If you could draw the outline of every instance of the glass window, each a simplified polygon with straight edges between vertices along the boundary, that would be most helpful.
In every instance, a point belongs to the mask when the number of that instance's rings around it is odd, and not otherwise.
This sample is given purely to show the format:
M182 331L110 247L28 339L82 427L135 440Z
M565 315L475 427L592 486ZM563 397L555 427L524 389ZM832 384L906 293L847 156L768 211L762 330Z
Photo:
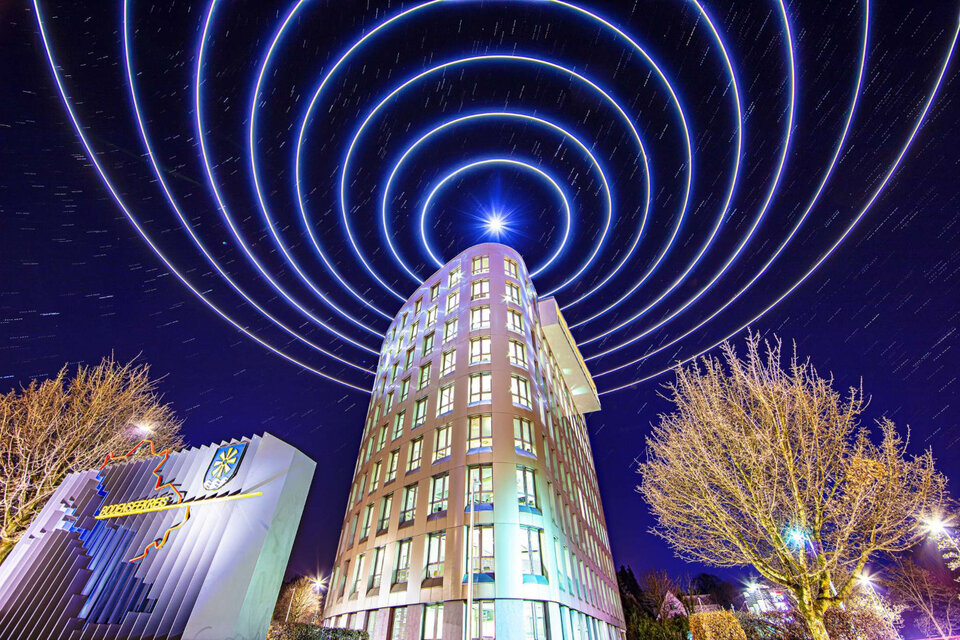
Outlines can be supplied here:
M443 640L442 632L443 614L443 603L436 603L424 605L422 640Z
M493 504L493 491L492 468L491 464L470 466L468 469L467 490L468 497L466 503L468 507L471 502L470 493L472 489L473 492L472 500L474 504Z
M513 420L515 440L515 448L536 455L536 448L532 422L526 418L515 416Z
M390 640L403 640L406 634L407 616L407 607L393 607L391 611L390 636Z
M365 554L360 554L357 558L352 586L351 589L351 594L355 593L358 591L363 573Z
M400 523L402 524L409 521L413 521L415 517L417 497L418 493L418 485L415 483L405 487L403 501L400 518Z
M463 273L461 267L457 266L450 273L448 279L448 287L454 287L458 285L462 280Z
M446 311L448 314L453 312L459 305L460 295L459 289L453 291L447 296Z
M424 336L423 344L422 349L422 357L426 357L432 353L434 344L434 333L431 333Z
M381 499L380 510L377 528L378 533L387 531L389 527L389 523L391 515L393 498L393 494L389 494Z
M471 300L476 300L488 298L490 290L490 282L488 278L474 280L471 284Z
M416 401L414 409L413 429L423 424L426 419L427 399L428 398L424 397Z
M434 452L434 462L448 456L451 454L451 428L449 424L437 428L436 432Z
M449 341L455 339L457 335L458 324L458 320L455 318L446 322L444 326L444 342Z
M439 416L453 411L454 405L454 384L452 383L441 387L438 391L438 396L437 415Z
M385 549L383 546L374 548L374 554L373 558L372 571L369 588L374 589L379 588L381 582Z
M384 482L386 483L395 480L397 476L399 453L399 449L391 451L388 461L386 476Z
M416 339L419 333L419 322L415 322L411 325L410 332L410 343L413 343Z
M430 382L432 363L428 363L420 367L419 371L418 382L418 390L426 387Z
M401 411L396 414L394 421L394 427L392 437L392 439L397 439L403 434L405 415L405 411Z
M448 502L449 480L449 475L446 473L433 477L432 480L429 514L447 510Z
M472 274L476 275L482 273L489 271L489 257L486 255L479 255L472 258Z
M400 367L399 362L392 364L391 370L390 383L392 384L396 380Z
M349 536L349 545L347 546L352 546L357 530L359 519L359 514L355 514L351 521Z
M519 278L518 263L514 260L508 257L506 257L504 261L504 270L506 275L515 278Z
M406 352L404 369L408 368L412 366L414 357L415 349L411 346Z
M372 470L370 492L371 493L377 490L379 488L381 469L382 471L382 461L378 461L374 465Z
M421 467L423 437L419 437L411 441L409 445L409 453L406 470L408 473Z
M393 582L394 584L407 582L409 574L411 543L410 539L400 540L397 546L397 559Z
M415 301L414 306L413 312L415 316L421 312L422 308L423 301L423 297L420 297Z
M508 330L514 331L519 333L523 333L523 316L518 310L508 309L507 314L507 326Z
M517 366L524 367L528 366L527 365L525 344L516 340L510 340L508 344L508 354L510 363Z
M381 451L385 445L387 438L387 434L388 428L386 424L385 424L380 427L378 435L376 449L377 452Z
M467 449L470 450L482 447L492 447L492 416L488 414L486 415L473 415L468 418L468 430Z
M519 286L508 281L505 285L506 295L507 301L514 304L519 305L521 304L520 290Z
M430 287L430 300L433 301L438 297L440 290L440 283L438 282Z
M490 336L479 336L470 340L470 365L491 361L491 340Z
M494 551L494 527L491 525L474 526L471 553L473 573L493 573L495 570Z
M426 327L429 328L433 326L437 320L437 316L438 310L436 305L432 305L427 311L426 320Z
M426 578L438 578L443 576L443 572L445 559L445 531L439 531L428 535L427 540L426 573Z
M524 640L548 640L545 607L543 602L539 601L524 601L525 633Z
M517 466L517 492L519 505L537 509L539 508L538 503L535 482L535 470L521 466Z
M472 640L495 640L495 609L493 600L478 600L473 603Z
M526 408L530 408L531 406L529 381L524 377L516 375L511 375L511 396L514 404Z
M531 527L521 527L521 570L523 574L543 576L541 545L542 529Z
M490 328L490 307L485 305L471 308L471 315L470 330L476 330L486 329Z
M402 380L401 384L400 395L400 400L404 401L408 398L411 384L411 380L410 375Z
M479 372L469 375L469 394L468 401L470 404L484 402L490 402L492 398L492 376L491 372Z
M356 491L354 500L354 504L359 503L362 498L365 491L366 485L366 474L364 474L359 480L356 486Z
M445 376L454 372L455 368L456 352L455 347L444 352L443 353L441 359L441 376Z

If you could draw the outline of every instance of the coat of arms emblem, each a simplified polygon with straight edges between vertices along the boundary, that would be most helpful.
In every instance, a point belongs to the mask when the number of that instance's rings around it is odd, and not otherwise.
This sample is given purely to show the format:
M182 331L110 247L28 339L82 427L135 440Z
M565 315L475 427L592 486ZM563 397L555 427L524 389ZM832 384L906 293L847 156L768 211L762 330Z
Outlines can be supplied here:
M203 488L208 491L214 491L218 490L228 483L235 475L245 452L248 443L243 442L221 446L217 449L204 477Z

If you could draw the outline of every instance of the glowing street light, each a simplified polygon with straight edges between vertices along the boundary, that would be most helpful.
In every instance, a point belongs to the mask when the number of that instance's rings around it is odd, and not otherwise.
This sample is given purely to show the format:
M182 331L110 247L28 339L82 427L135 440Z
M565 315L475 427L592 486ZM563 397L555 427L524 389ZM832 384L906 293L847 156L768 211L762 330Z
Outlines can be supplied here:
M949 530L951 518L945 518L938 514L935 514L930 517L922 521L923 527L927 533L935 537L947 540L957 553L960 554L960 547L951 535Z

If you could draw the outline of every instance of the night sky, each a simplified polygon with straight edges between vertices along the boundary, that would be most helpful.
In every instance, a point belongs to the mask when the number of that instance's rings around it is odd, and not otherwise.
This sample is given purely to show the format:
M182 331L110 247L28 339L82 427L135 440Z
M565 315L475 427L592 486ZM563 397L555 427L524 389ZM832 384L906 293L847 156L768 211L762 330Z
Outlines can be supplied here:
M269 431L319 461L289 572L330 571L367 403L366 389L388 318L437 264L476 242L498 239L523 253L541 295L554 290L600 388L604 410L588 418L615 563L695 574L648 531L653 523L633 486L647 428L668 405L658 395L672 363L695 356L730 335L741 341L746 327L791 341L840 387L861 383L872 398L868 412L910 427L912 451L932 447L942 470L960 482L957 365L960 311L957 60L945 65L955 40L958 6L948 1L872 3L863 75L864 2L795 2L784 6L767 1L695 2L590 2L577 8L549 2L447 2L413 11L374 32L379 25L416 5L370 2L217 2L128 3L126 29L122 2L42 2L40 15L70 106L113 189L112 195L79 138L54 79L33 5L0 1L0 155L0 388L53 374L62 364L137 357L151 365L193 445ZM500 215L506 230L495 238L484 222Z

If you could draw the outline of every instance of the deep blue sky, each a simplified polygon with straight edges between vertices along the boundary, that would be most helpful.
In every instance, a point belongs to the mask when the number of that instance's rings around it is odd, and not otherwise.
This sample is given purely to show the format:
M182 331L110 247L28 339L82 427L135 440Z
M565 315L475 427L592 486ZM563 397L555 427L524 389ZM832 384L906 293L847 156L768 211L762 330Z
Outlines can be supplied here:
M161 377L164 396L186 420L186 436L194 444L268 431L296 445L320 463L290 564L293 572L329 571L366 408L366 397L283 362L224 323L185 290L131 228L86 159L53 85L31 9L7 2L0 9L0 49L4 62L0 107L0 388L53 374L63 363L94 362L110 352L123 361L138 356ZM752 325L760 332L776 332L844 386L861 382L871 397L870 416L886 415L911 431L911 449L932 447L943 471L960 482L956 353L960 343L960 274L957 176L960 140L954 63L936 105L893 183L839 250L789 298ZM691 340L689 351L717 340L774 299L837 234L894 156L943 56L954 14L933 2L928 9L880 8L871 53L874 67L853 143L842 157L847 167L818 210L814 230L776 273L708 334ZM634 460L643 455L643 438L658 412L670 409L658 395L662 378L604 397L604 410L588 418L615 561L635 568L662 567L678 574L702 569L681 563L648 529L653 524L635 487ZM783 201L806 197L823 170L824 146L832 145L843 110L817 106L832 101L845 106L856 42L856 12L833 16L795 7L804 18L800 82L802 152L788 162ZM534 262L556 245L557 198L521 171L476 172L436 199L436 242L447 250L482 238L464 214L498 200L516 211L516 234L506 238ZM129 123L88 106L92 141L108 151L108 164L125 175L139 213L166 234L173 223L155 221L170 215L152 183L135 171L143 162L135 136L128 146ZM83 44L95 27L83 24L74 34L61 34L65 56L82 68L117 69L99 54L116 50L116 29L106 24L101 35ZM735 32L745 61L754 60L758 83L779 68L763 69L779 40L748 37L729 25L774 18L740 4L720 21ZM773 155L758 154L745 163L744 206L758 202ZM752 116L749 141L775 150L782 111ZM596 179L582 178L577 203L595 219L599 200ZM634 165L599 141L615 183ZM773 82L750 101L750 111L761 112L766 101L782 100L784 84ZM749 259L762 264L763 247L782 238L781 228L765 228ZM152 113L158 128L174 130L175 106L164 104ZM330 139L316 143L311 159L320 175ZM486 154L489 135L480 132L461 141ZM109 82L92 86L84 85L95 101L118 88ZM560 177L579 171L576 159L563 158ZM170 250L195 270L196 259L180 246ZM717 115L714 122L726 147L731 129ZM636 7L619 17L642 31ZM566 253L566 272L584 253L577 246ZM197 17L181 2L174 8L193 17L187 32L192 40ZM696 113L711 113L715 103L692 100ZM687 77L689 95L697 94L696 68ZM367 167L376 163L376 143L364 152ZM429 181L412 175L406 186L420 189ZM636 185L621 187L617 198L628 201ZM242 140L223 137L216 144L240 148ZM314 43L338 51L346 40ZM669 19L664 3L654 3L655 15ZM423 163L456 160L448 151ZM148 96L161 104L166 94L160 87ZM356 33L356 24L343 17L342 30ZM679 51L682 60L699 60L695 52ZM710 141L697 141L709 155ZM793 209L778 203L774 213ZM611 4L604 15L619 16Z

